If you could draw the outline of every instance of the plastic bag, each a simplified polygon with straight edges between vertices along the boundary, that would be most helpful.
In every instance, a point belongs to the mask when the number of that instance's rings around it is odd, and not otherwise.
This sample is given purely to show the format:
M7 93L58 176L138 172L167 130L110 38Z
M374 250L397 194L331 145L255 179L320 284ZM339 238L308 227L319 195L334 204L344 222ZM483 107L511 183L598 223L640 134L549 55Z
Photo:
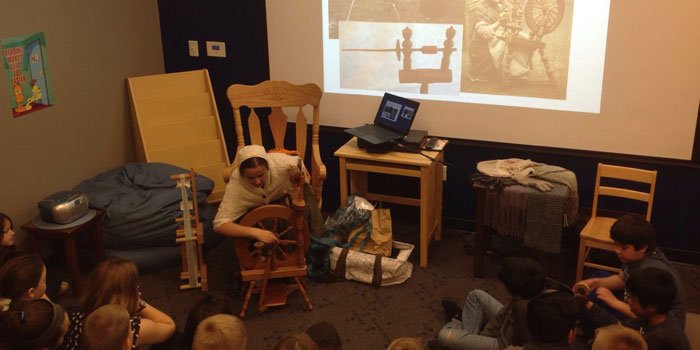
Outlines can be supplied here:
M347 243L351 231L369 221L374 207L367 199L358 195L350 195L347 199L345 205L339 209L330 217L328 217L325 223L325 229L332 232L337 240L343 244Z

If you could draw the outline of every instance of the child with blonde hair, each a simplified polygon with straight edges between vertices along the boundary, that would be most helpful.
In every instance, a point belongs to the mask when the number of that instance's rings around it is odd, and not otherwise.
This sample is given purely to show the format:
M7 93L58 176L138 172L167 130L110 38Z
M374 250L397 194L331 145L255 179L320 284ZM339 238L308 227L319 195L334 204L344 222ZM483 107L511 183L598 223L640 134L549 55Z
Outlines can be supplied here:
M225 314L218 314L205 318L196 328L192 345L192 350L245 350L247 343L247 331L245 326L241 320L236 316Z
M598 328L592 345L592 350L647 350L647 344L640 333L632 329L625 327L620 324L616 324Z
M131 349L132 343L132 333L130 327L130 318L128 312L121 305L109 304L101 307L89 314L85 320L82 338L83 348L87 350L127 350Z
M425 350L426 348L421 338L417 337L402 337L396 339L388 346L387 350Z
M163 342L171 337L175 331L175 324L172 318L143 300L139 288L139 274L136 265L127 259L119 258L110 258L98 264L93 271L83 297L80 310L70 314L70 326L66 341L61 349L73 350L81 348L81 335L86 316L104 305L115 304L124 308L129 314L133 333L132 342L135 347L155 344Z

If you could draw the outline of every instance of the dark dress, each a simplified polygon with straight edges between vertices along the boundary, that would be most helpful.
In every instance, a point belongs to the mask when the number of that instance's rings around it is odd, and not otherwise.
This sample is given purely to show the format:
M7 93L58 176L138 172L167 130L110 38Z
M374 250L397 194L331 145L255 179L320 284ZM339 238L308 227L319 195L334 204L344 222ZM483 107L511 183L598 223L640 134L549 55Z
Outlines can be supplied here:
M69 327L64 339L64 343L57 349L62 350L81 350L81 337L82 329L86 316L82 310L75 310L70 312L69 313ZM139 335L141 316L136 316L131 318L131 328L133 332L133 336L132 349L136 349L136 341Z

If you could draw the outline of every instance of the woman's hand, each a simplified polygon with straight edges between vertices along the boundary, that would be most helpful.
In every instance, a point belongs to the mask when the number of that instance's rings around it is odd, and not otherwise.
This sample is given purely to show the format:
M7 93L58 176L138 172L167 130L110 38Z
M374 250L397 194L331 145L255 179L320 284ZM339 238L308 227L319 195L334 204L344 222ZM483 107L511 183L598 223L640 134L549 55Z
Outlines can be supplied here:
M266 244L275 244L279 243L279 238L272 232L268 230L265 230L254 228L253 238Z

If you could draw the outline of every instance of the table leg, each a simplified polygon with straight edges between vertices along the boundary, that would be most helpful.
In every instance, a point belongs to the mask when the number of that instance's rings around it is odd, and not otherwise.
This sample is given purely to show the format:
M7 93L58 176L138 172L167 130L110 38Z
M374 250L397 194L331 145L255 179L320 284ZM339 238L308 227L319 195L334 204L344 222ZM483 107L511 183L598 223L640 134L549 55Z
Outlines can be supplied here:
M80 292L80 273L78 263L76 243L75 238L69 237L63 239L64 243L64 250L66 261L67 268L69 272L73 289L74 296L79 296Z
M476 195L476 226L473 266L473 273L475 277L483 277L484 273L484 262L485 240L484 224L485 208L485 203L486 189L482 187L473 187Z
M105 259L105 254L103 242L103 238L101 222L101 214L94 219L93 241L94 247L96 251L97 262L99 263Z
M38 240L35 236L33 231L30 231L25 229L25 230L28 234L29 242L30 242L30 246L33 252L39 255L41 255L40 249L39 245Z
M441 240L442 226L442 209L443 201L442 203L443 191L443 167L442 163L434 162L435 166L435 173L434 177L435 185L435 215L436 225L435 240Z
M346 159L340 156L339 161L339 172L340 180L339 178L340 190L340 207L344 206L348 195L347 180Z
M420 195L420 267L427 267L428 259L428 248L430 240L430 232L429 231L432 226L428 219L429 215L429 210L433 209L429 203L431 180L430 171L429 167L421 167L420 188L421 186Z

